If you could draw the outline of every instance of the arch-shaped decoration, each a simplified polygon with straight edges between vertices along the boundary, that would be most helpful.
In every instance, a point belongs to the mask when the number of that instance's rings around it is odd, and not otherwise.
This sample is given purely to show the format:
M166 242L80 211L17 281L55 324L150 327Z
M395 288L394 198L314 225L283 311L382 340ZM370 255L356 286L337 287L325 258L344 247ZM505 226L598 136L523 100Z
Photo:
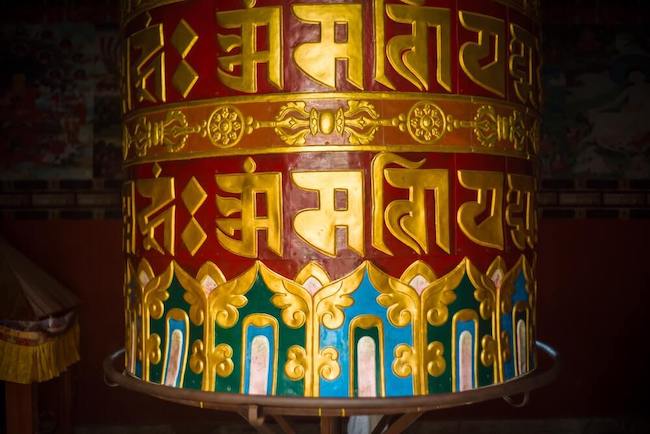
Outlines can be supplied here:
M174 262L158 277L146 261L131 273L135 295L154 290L161 305L155 305L153 296L147 292L151 312L165 317L149 319L149 356L155 356L156 336L165 342L157 347L165 353L156 366L150 358L150 380L176 387L191 387L226 392L344 397L370 393L373 383L375 396L405 396L443 391L458 391L484 386L527 372L534 367L530 347L532 314L526 261L523 257L505 273L505 261L498 257L483 275L467 257L440 278L424 261L413 262L397 279L367 260L339 279L331 280L324 268L312 261L303 267L294 280L288 279L258 261L230 280L211 262L204 263L194 276ZM138 345L133 354L142 354L141 329L146 326L137 310L141 305L135 296L130 323ZM359 377L358 365L375 359L374 380ZM135 376L142 375L140 359L136 357ZM181 319L181 312L187 321L185 326L172 322ZM183 360L177 364L179 349L183 349ZM304 285L312 279L313 288Z
M278 360L279 327L277 319L267 314L251 314L243 319L242 355L241 362L243 366L241 384L241 393L252 394L274 395L276 391L276 375Z
M476 311L468 309L463 309L453 315L452 322L452 388L453 392L468 390L478 387L478 380L479 320Z
M177 308L170 309L165 317L165 333L164 356L163 370L161 380L161 384L174 387L183 387L188 354L188 348L190 339L189 322L188 314L184 311Z
M384 397L386 393L385 374L383 369L385 356L385 342L383 321L378 317L373 315L361 315L354 318L349 324L350 350L350 362L349 373L351 381L350 382L349 397ZM360 369L365 366L369 369Z

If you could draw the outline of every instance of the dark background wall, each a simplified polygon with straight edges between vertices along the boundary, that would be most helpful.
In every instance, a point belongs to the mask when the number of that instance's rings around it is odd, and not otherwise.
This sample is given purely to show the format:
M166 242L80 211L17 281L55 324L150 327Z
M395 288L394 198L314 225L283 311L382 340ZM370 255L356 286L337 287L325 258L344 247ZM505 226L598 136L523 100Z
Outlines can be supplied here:
M647 168L650 135L639 125L650 118L647 108L632 109L623 97L618 107L602 108L611 97L647 92L647 79L630 91L629 69L639 70L649 78L647 25L650 21L645 1L604 2L595 0L543 2L546 65L545 78L547 100L541 199L542 213L539 241L539 338L558 348L564 363L558 382L533 393L531 402L525 409L512 409L501 401L442 412L434 416L447 418L644 417L644 394L648 389L648 294L650 290L650 224L650 175ZM116 2L25 2L12 6L3 19L3 31L23 23L89 20L101 31L94 31L102 67L94 84L94 109L102 109L102 116L85 117L76 112L82 123L95 124L95 136L88 144L81 133L78 146L92 146L91 161L80 151L73 160L59 159L58 166L40 168L57 172L49 179L40 170L17 177L5 176L14 170L7 157L45 162L50 161L18 149L23 145L9 123L2 123L0 193L1 231L7 239L69 288L83 300L80 312L82 361L74 368L74 417L76 424L171 423L232 417L178 406L105 385L101 368L102 359L123 344L121 225L119 218L119 137L111 126L120 125L111 101L117 103L113 47L117 26ZM16 63L2 62L2 116L11 112L10 98ZM56 407L55 382L44 387L43 397ZM597 83L613 82L610 94L603 94ZM610 140L597 136L605 121ZM618 117L594 115L595 111L623 114ZM616 120L627 116L637 120L630 124ZM60 156L63 151L54 146L49 153ZM630 139L629 128L640 133ZM38 133L28 139L40 141ZM576 104L576 92L583 96ZM3 52L3 59L14 58Z

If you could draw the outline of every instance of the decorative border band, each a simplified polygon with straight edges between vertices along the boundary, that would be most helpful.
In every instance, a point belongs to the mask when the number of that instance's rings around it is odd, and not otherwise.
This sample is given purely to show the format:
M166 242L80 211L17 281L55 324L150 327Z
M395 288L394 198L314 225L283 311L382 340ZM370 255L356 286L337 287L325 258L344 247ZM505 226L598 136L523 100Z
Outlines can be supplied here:
M311 151L407 151L470 152L511 156L529 159L537 153L539 147L540 129L539 119L535 113L516 105L487 100L440 98L404 98L397 94L391 98L369 94L364 99L352 94L332 94L328 99L294 98L269 98L262 102L257 101L232 103L225 100L140 113L125 120L123 132L123 158L127 164L154 161L184 159L211 156L264 154Z
M293 279L282 277L259 260L240 275L227 280L218 266L206 261L195 274L174 261L157 271L143 258L136 266L129 259L126 272L127 371L138 378L170 386L210 391L252 394L327 397L371 397L409 396L462 391L504 382L532 371L536 364L534 348L536 291L534 265L522 255L508 268L500 255L483 272L466 257L444 276L438 276L430 265L422 261L412 262L397 279L368 261L335 281L315 262L307 263ZM362 339L371 342L374 376L358 369L364 359ZM374 384L370 395L362 395L360 384L368 381ZM264 344L255 351L255 342Z

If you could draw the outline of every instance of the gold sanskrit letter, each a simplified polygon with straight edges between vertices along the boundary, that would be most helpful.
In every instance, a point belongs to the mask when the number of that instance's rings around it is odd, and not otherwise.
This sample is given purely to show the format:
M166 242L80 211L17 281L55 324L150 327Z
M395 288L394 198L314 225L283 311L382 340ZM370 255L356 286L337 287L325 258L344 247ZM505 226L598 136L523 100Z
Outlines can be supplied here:
M165 53L161 51L164 45L162 24L150 25L151 18L149 15L145 28L134 33L127 38L126 49L127 67L127 108L132 109L133 101L132 89L134 89L137 102L147 101L155 103L166 101L165 82ZM138 54L132 66L130 60L132 52ZM150 90L150 79L153 75L154 87Z
M458 224L465 235L474 242L480 245L503 250L504 246L503 225L503 189L504 175L500 172L465 170L458 170L458 178L461 185L466 188L477 191L477 198L475 202L465 202L459 207L457 215ZM484 218L482 222L477 223L477 218L487 210L487 191L491 189L491 202L489 216Z
M159 177L161 171L159 166L155 163L154 168L154 179L140 179L136 181L136 189L141 196L152 199L150 205L137 214L137 219L138 225L143 238L143 246L145 250L154 249L160 253L164 253L155 236L155 231L158 226L163 225L163 244L166 251L174 256L175 220L175 205L170 206L164 211L153 217L157 213L165 207L172 203L175 198L174 182L174 178L168 177Z
M538 51L538 41L527 31L521 27L515 24L510 24L510 31L511 37L509 49L511 54L509 60L509 70L510 74L514 79L514 87L517 98L523 103L530 103L537 108L539 101L536 92L539 85L539 68L535 68L535 55Z
M257 92L257 64L268 63L268 69L267 76L270 83L279 89L283 89L282 62L282 7L278 6L254 8L255 0L244 0L243 2L247 9L217 12L217 21L220 26L227 29L241 29L241 36L230 34L217 34L217 40L222 50L229 53L238 48L240 52L234 55L220 56L218 60L220 66L217 70L218 77L224 85L242 92L253 93ZM267 26L268 50L258 52L257 45L257 28ZM230 74L238 65L240 69L240 76Z
M418 169L424 164L425 160L414 162L391 153L379 153L372 161L373 220L372 231L372 245L379 250L392 255L384 240L384 221L390 232L399 240L419 254L423 251L428 254L428 249L426 198L426 190L433 190L435 202L435 222L436 244L446 252L450 254L449 217L449 188L448 171L444 169ZM384 212L384 196L383 185L384 177L389 184L395 188L408 189L409 193L409 200L394 200L387 205ZM390 164L397 164L402 168L385 168Z
M135 219L136 215L135 208L135 183L132 181L128 181L123 184L122 191L122 207L123 229L123 251L127 254L135 254L136 250L136 243L135 239L136 234Z
M217 218L217 237L222 246L227 250L238 255L253 258L257 257L258 252L257 239L257 231L266 230L268 248L277 254L282 256L282 217L281 213L282 205L282 186L281 173L274 172L264 173L255 173L256 164L249 156L243 166L245 173L239 174L224 174L215 176L218 187L225 192L241 195L241 199L230 197L216 196L217 206L220 213L226 217L236 213L242 214L237 218ZM261 217L257 205L258 195L264 195L266 202L266 216ZM232 238L237 230L241 233L241 240Z
M385 0L374 0L373 13L373 18L375 46L374 61L375 61L374 70L374 80L389 88L395 89L394 85L393 85L385 74L385 25L384 8Z
M396 71L420 90L429 90L429 79L428 36L430 27L436 27L436 56L437 60L436 75L437 81L446 91L451 91L450 12L445 8L390 4L385 6L388 16L393 20L399 23L410 24L412 29L410 35L401 35L391 38L388 42L386 49L389 61ZM401 0L406 3L411 3L411 1Z
M317 208L301 210L294 218L294 228L297 234L306 242L321 252L333 257L337 255L336 234L336 228L345 228L347 232L347 243L350 249L362 256L364 252L364 225L363 171L334 171L330 172L292 172L292 179L297 186L306 190L317 192L319 204ZM337 202L337 193L339 197Z
M507 196L506 219L507 226L511 227L510 233L513 242L518 249L525 250L526 244L533 249L537 241L537 220L534 203L535 179L531 176L512 174L508 174L507 177L509 190Z
M476 42L466 42L460 47L459 58L461 67L470 79L481 87L502 97L505 95L505 59L506 55L505 34L505 25L502 19L481 14L464 11L459 11L459 18L461 25L466 29L478 33ZM494 38L494 54L490 56L491 38ZM490 57L490 62L484 64L484 59Z
M293 14L302 21L320 26L320 41L304 43L297 46L293 53L294 61L303 72L316 81L332 88L336 88L336 60L347 60L346 79L359 89L363 89L363 62L362 53L363 41L362 4L333 4L303 5L292 5ZM337 24L346 24L347 36L346 41L336 41L335 28Z

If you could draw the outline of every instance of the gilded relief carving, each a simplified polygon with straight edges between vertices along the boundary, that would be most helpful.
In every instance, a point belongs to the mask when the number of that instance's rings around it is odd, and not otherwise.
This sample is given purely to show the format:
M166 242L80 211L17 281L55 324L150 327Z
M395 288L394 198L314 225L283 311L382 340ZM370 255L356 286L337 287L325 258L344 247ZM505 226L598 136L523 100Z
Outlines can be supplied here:
M286 374L291 380L298 381L304 378L306 373L309 368L308 356L304 348L296 345L289 348L287 358L287 362L284 369Z
M325 347L320 352L317 358L318 373L321 378L331 381L335 380L341 374L341 368L338 359L339 358L338 351L333 347Z
M473 108L475 115L467 120L446 112L444 108L447 103L423 100L410 104L409 109L392 116L383 116L381 106L367 100L348 99L342 105L339 101L332 108L314 107L307 101L290 101L280 106L272 119L263 119L256 115L246 114L245 105L220 104L213 107L208 115L197 118L191 114L192 108L165 111L163 117L156 115L155 119L145 114L131 119L125 128L123 146L125 159L144 158L154 153L162 153L170 155L186 153L202 138L207 138L216 153L222 150L241 149L238 153L244 153L245 145L258 130L272 129L284 146L294 147L298 150L309 151L308 141L327 138L338 143L351 145L361 150L375 149L378 134L386 128L404 137L392 146L377 147L376 150L398 149L405 144L410 143L426 146L434 146L447 135L463 129L470 130L479 146L486 148L485 152L503 152L496 148L503 148L524 156L537 152L539 137L539 124L534 121L529 121L522 111L512 108L505 113L494 105L486 104ZM264 152L274 152L272 146Z
M123 16L123 156L129 178L123 188L125 272L127 371L136 378L165 385L221 393L344 398L413 396L464 391L512 380L535 368L535 250L537 238L535 158L540 146L538 0L495 0L499 5L472 2L455 7L416 0L290 2L239 0L229 2L165 0L125 0Z
M417 360L415 350L411 346L404 344L399 344L394 351L394 360L392 366L393 371L398 376L403 378L412 375L416 371L417 367L416 368Z
M427 372L430 376L436 377L440 377L444 373L446 369L446 362L444 356L444 346L440 341L435 341L428 344L426 352L426 356L425 360Z
M336 257L340 247L336 245L336 229L345 228L347 235L347 247L359 255L364 256L364 204L363 173L359 171L332 171L320 172L292 172L292 181L300 188L317 194L319 208L302 210L295 215L293 222L293 227L299 237L316 250L332 257ZM336 199L337 193L341 193L345 200L345 206L337 206Z
M214 176L219 189L227 193L240 195L240 199L217 195L216 200L218 211L222 217L216 219L217 227L216 232L218 241L227 250L241 256L253 258L257 257L258 247L257 231L265 231L269 248L278 255L282 255L282 220L281 215L282 205L281 201L282 181L281 173L276 172L260 173L256 172L256 164L252 158L247 158L243 165L244 173L236 174L218 174ZM264 195L267 203L266 216L259 215L256 203L258 195ZM240 232L240 239L235 238L235 232ZM240 217L229 217L238 213Z
M170 41L182 58L181 62L174 72L172 78L172 83L174 87L184 98L187 97L199 78L199 76L195 70L185 59L198 39L198 35L184 19L181 19L173 33Z
M243 0L244 9L227 11L220 11L216 13L217 22L222 28L239 30L241 34L217 34L217 40L223 54L218 57L219 67L217 71L219 80L229 88L248 93L256 93L258 87L257 64L266 64L268 68L267 81L279 89L283 89L283 82L282 67L283 63L282 46L282 15L280 6L256 7L255 0ZM257 43L257 32L260 27L266 28L268 50L258 50ZM233 74L237 66L240 70L239 75ZM235 54L237 48L240 52Z
M167 289L174 275L185 290L183 296L189 305L189 321L202 327L203 336L193 338L187 367L202 377L202 390L215 390L216 378L228 378L233 372L238 350L229 343L220 341L220 330L232 328L240 321L240 311L248 302L246 295L259 275L270 292L270 302L280 310L281 323L277 321L278 333L286 327L306 330L305 345L292 345L286 351L286 356L280 369L292 382L304 381L309 390L304 391L309 396L318 396L318 378L332 381L342 376L341 355L335 347L315 345L321 329L336 330L341 328L346 320L350 322L349 329L379 330L379 343L384 342L385 329L412 327L413 344L401 343L385 350L392 356L391 371L398 378L414 377L414 393L425 393L427 377L438 378L447 372L446 343L429 339L421 332L423 323L438 327L451 324L455 328L458 321L486 321L491 324L503 314L528 310L533 296L528 297L525 307L521 302L516 307L503 301L512 297L515 278L523 272L528 286L533 287L531 268L523 257L507 271L503 259L497 258L484 274L466 258L452 270L438 279L430 268L416 261L405 270L398 280L367 261L350 274L333 282L313 263L304 267L298 280L288 279L272 271L261 262L256 262L250 269L230 280L226 280L220 270L211 262L204 263L194 278L177 264L171 263L162 275L156 275L146 261L141 262L133 277L141 289L143 303L140 312L147 314L146 323L162 317L169 294ZM494 370L494 381L502 381L502 365L510 359L511 334L497 328L490 334L482 334L476 344L481 365ZM365 275L378 293L377 303L386 310L381 316L363 315L348 319L348 310L353 304ZM160 364L162 336L146 332L149 326L143 322L141 328L146 334L140 336L142 360L149 364ZM470 281L476 309L454 310L453 320L448 310L457 301L459 288L463 279ZM267 313L246 316L244 323L261 327L273 320ZM324 284L312 294L301 285L317 274ZM145 321L145 316L139 315L139 321ZM528 323L527 334L533 325ZM384 355L384 347L378 349Z
M411 161L392 153L380 153L375 156L371 164L373 199L373 208L372 244L376 248L392 256L391 250L386 246L384 224L392 235L417 253L429 253L429 243L425 222L427 218L426 193L432 190L434 198L434 212L436 243L444 251L449 252L449 183L447 169L421 169L426 160ZM384 180L394 188L409 190L409 200L399 199L385 204ZM398 164L399 168L387 167Z

